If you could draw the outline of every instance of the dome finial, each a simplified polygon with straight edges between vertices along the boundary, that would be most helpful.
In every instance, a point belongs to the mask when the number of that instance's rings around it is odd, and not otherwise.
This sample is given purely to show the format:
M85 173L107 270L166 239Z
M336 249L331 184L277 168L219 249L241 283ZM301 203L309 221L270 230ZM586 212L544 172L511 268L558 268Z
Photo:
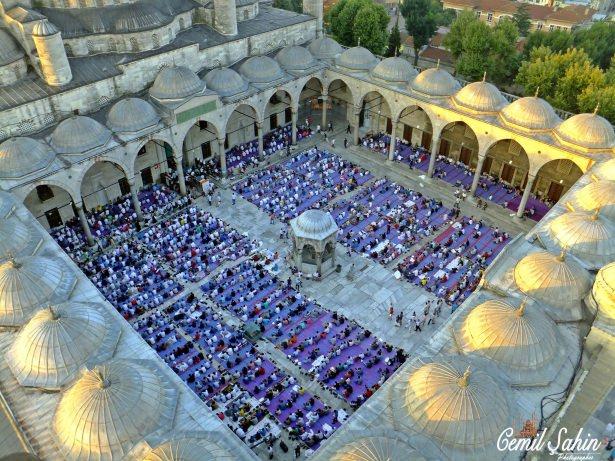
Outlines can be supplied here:
M539 94L540 86L537 86L534 97L536 97L537 98Z
M594 221L596 221L598 218L600 214L601 208L599 207L597 207L594 212L591 219Z
M13 269L18 269L22 267L22 264L16 261L14 254L11 252L10 251L7 255L7 257L8 261Z
M358 42L357 46L361 46L361 39L359 36L358 41Z
M487 71L484 71L482 82L486 82L486 79Z
M598 102L594 110L593 115L597 115L598 112L600 107L600 103Z
M521 317L524 315L526 306L527 304L527 298L524 298L520 304L519 308L517 309L515 313L517 317Z
M49 311L52 320L58 320L59 316L58 312L55 310L53 306L49 303L47 306L47 310Z
M96 368L94 372L94 374L98 381L99 381L98 386L101 389L105 389L109 387L110 383L109 379L105 377L101 369L100 368Z
M567 250L566 246L563 246L561 251L557 258L557 260L561 262L565 261L566 254L566 250Z
M437 62L436 69L439 69L440 67L440 60L438 57Z
M470 374L471 374L470 369L470 367L468 366L462 377L458 379L458 385L463 388L465 388L468 386Z

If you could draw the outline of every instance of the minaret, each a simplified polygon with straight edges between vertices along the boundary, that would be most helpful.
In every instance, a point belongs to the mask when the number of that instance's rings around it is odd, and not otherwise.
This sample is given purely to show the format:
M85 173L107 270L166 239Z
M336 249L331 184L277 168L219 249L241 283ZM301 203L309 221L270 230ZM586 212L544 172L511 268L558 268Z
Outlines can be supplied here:
M238 34L237 22L236 0L214 0L214 26L217 31L223 35L233 36Z
M40 67L43 77L47 84L54 86L64 85L68 83L72 80L72 73L63 43L60 31L51 23L47 19L43 19L36 24L32 30L32 36L39 59Z
M323 0L303 0L303 12L316 18L317 20L317 27L316 36L317 38L322 37L323 33Z

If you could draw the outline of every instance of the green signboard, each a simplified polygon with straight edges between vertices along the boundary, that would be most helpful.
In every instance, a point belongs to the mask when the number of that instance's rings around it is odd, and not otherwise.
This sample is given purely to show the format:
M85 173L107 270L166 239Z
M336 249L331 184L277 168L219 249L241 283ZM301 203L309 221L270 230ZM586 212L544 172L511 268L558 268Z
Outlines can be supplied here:
M216 110L216 102L217 101L213 100L195 107L185 111L181 112L176 115L177 123L180 124L198 117L199 116L215 110Z

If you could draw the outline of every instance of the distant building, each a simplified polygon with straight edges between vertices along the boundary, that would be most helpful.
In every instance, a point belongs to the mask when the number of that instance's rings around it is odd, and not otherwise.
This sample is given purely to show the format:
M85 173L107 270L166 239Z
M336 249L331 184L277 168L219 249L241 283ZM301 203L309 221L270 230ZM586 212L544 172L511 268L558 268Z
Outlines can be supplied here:
M557 30L570 31L577 26L591 21L593 16L597 11L591 8L580 5L570 5L563 7L528 3L527 7L532 23L531 30L542 30L546 31ZM509 0L443 0L444 9L453 9L458 12L466 10L474 11L478 19L491 25L496 25L501 18L512 17L517 11L521 3Z

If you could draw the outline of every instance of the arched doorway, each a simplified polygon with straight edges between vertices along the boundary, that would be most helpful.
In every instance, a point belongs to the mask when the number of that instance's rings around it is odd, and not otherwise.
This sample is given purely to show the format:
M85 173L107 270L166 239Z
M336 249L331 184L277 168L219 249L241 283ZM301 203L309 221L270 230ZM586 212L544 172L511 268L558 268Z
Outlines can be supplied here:
M73 199L67 190L56 185L42 184L35 187L26 197L23 202L26 207L39 222L42 226L48 230L63 226L67 222L76 217L76 211L73 204Z
M551 205L557 202L583 174L582 170L572 161L568 159L559 159L550 161L543 165L537 172L532 192L540 199Z
M354 101L354 97L352 92L348 85L341 79L336 79L331 82L328 87L328 95L331 105L331 109L329 118L341 120L347 123L353 120Z
M433 134L433 129L430 117L427 114L420 106L408 106L400 114L396 132L398 137L411 145L416 147L420 146L430 151Z
M527 177L529 170L529 159L526 152L520 144L514 140L510 139L496 141L487 151L485 159L482 168L482 172L519 190L523 190L527 181Z
M323 106L324 102L322 96L323 90L323 86L320 80L314 77L308 80L300 92L298 104L299 111L298 118L301 125L305 120L309 120L311 125L321 124ZM331 102L327 99L327 111L330 112L331 106Z
M383 95L376 91L372 91L363 96L360 104L359 125L365 133L370 133L374 134L381 133L391 134L392 130L391 108Z
M290 94L284 90L278 90L269 99L264 111L264 128L266 133L270 132L278 128L283 127L291 123L292 119L292 100Z
M447 124L442 130L440 138L440 144L438 148L438 154L460 162L473 169L476 165L478 160L478 143L477 138L473 130L464 122L459 121Z
M258 118L256 110L251 105L242 104L235 108L226 123L225 149L227 150L237 145L247 143L256 139L258 136L257 122Z
M120 165L107 161L101 161L93 164L86 172L81 181L80 191L85 208L90 209L107 204L119 197L130 194L130 187L126 173Z
M173 149L168 143L160 140L150 140L138 150L134 165L134 169L137 189L156 183L162 182L170 186L175 181L172 179L176 166L174 158Z
M204 120L198 120L188 131L183 142L183 161L184 167L190 167L194 165L195 161L211 161L218 152L217 139L220 137L218 131L213 124Z

